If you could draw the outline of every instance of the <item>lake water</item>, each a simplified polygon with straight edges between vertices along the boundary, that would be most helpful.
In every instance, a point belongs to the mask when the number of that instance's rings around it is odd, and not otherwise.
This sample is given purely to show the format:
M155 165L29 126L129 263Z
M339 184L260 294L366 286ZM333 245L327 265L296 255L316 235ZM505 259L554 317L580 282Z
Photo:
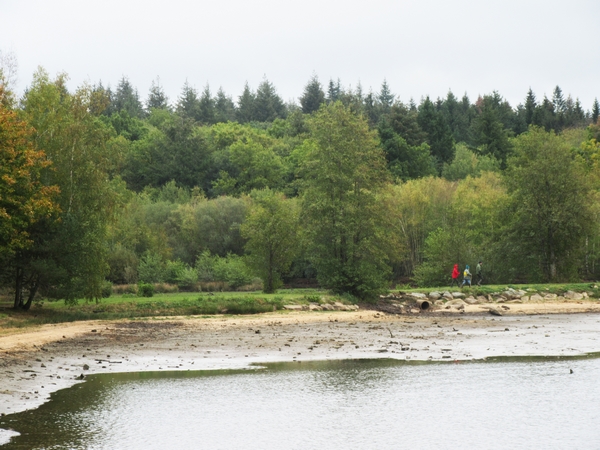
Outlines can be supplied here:
M21 433L0 449L367 449L600 449L600 358L571 360L534 360L432 364L380 360L268 364L266 369L246 371L144 373L92 376L84 383L53 394L52 400L38 409L0 418L0 428L11 428Z

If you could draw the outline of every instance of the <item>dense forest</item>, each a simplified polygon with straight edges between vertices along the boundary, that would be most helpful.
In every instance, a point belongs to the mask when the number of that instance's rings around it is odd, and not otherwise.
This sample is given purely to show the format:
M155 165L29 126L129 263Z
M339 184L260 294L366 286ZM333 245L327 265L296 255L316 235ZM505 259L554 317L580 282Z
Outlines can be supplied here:
M550 97L539 98L529 89L520 105L512 106L496 91L473 100L448 92L447 97L400 103L385 80L378 92L347 88L335 79L323 85L315 75L307 82L297 104L284 102L266 78L254 89L246 84L237 98L206 86L200 91L186 82L177 99L169 100L157 79L144 100L125 77L112 89L99 83L68 91L66 74L52 78L40 68L25 93L19 99L0 74L0 284L14 296L15 307L28 309L38 297L71 301L100 298L115 285L158 285L197 290L211 283L233 289L255 287L271 293L287 282L314 284L364 300L402 282L426 286L447 284L455 262L462 267L484 261L486 282L501 283L598 279L600 274L600 109L597 99L588 110L557 86Z

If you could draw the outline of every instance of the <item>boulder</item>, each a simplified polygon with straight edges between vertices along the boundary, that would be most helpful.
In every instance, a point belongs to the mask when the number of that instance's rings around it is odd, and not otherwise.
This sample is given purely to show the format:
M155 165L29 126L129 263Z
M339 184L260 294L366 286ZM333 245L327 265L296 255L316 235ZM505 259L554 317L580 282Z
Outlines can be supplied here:
M466 295L460 292L452 292L452 294L451 294L453 298L464 298L465 296Z
M464 301L460 299L455 299L447 303L451 306L456 307L463 306L463 307L468 304Z
M322 309L326 311L331 311L335 310L334 306L326 303L326 304L321 305Z
M427 296L425 294L421 293L411 293L410 292L409 297L415 298L413 299L423 300L427 299Z
M543 297L541 295L537 294L534 294L530 296L530 301L534 302L538 302L543 300Z
M545 300L556 300L558 296L555 294L546 294L544 297Z
M572 291L567 291L564 295L564 297L570 300L580 300L584 298L582 294Z
M498 310L494 308L489 308L489 313L496 316L502 316L503 314Z
M470 305L472 305L478 303L477 299L476 299L472 296L468 296L470 297L465 298L464 302Z
M310 303L309 306L309 310L312 311L321 311L324 309L321 306L315 303Z
M477 296L477 303L486 303L488 300L485 296L481 295L479 296Z
M434 301L439 299L441 296L441 294L440 293L436 291L433 291L428 294L429 299L430 299Z
M520 300L523 302L528 302L530 298L530 297L525 295L523 296L522 296Z
M454 298L450 292L447 291L442 294L442 297L446 299L451 300Z
M285 305L282 307L286 310L301 311L303 310L303 306L301 305Z

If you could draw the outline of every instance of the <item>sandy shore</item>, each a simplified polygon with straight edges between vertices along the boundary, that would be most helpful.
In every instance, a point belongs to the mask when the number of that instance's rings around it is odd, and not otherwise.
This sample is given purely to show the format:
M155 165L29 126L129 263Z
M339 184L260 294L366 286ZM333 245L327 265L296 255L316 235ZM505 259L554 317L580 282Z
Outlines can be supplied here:
M249 367L251 363L361 358L387 358L442 361L481 359L494 356L570 356L600 351L600 305L594 301L570 303L511 304L501 310L504 316L493 316L487 311L491 305L474 305L466 307L464 312L441 310L408 315L390 315L375 311L361 310L354 312L282 312L253 316L229 316L170 318L124 321L81 322L46 326L24 330L12 330L0 338L0 414L9 414L37 407L48 399L51 393L79 382L82 375L116 372L171 370L202 370Z

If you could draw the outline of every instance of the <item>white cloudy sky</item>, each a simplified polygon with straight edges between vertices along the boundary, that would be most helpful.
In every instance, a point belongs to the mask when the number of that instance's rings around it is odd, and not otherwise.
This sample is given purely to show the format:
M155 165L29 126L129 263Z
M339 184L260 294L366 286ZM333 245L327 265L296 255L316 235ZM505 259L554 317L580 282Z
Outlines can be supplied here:
M345 0L218 0L189 1L181 0L0 0L0 52L14 54L19 62L18 87L21 91L29 84L33 73L40 64L53 75L62 71L68 73L73 87L85 82L116 85L122 76L127 76L145 100L151 81L158 76L171 100L176 99L186 79L199 90L208 82L214 93L220 86L236 99L247 80L252 89L266 76L286 101L298 98L311 75L315 72L323 84L339 77L345 86L361 83L364 89L378 91L384 78L402 101L445 95L450 88L458 97L467 92L472 99L496 89L514 105L523 101L529 87L541 98L559 85L565 93L580 98L585 109L590 109L595 96L600 98L600 1L596 0L373 0L367 1Z

